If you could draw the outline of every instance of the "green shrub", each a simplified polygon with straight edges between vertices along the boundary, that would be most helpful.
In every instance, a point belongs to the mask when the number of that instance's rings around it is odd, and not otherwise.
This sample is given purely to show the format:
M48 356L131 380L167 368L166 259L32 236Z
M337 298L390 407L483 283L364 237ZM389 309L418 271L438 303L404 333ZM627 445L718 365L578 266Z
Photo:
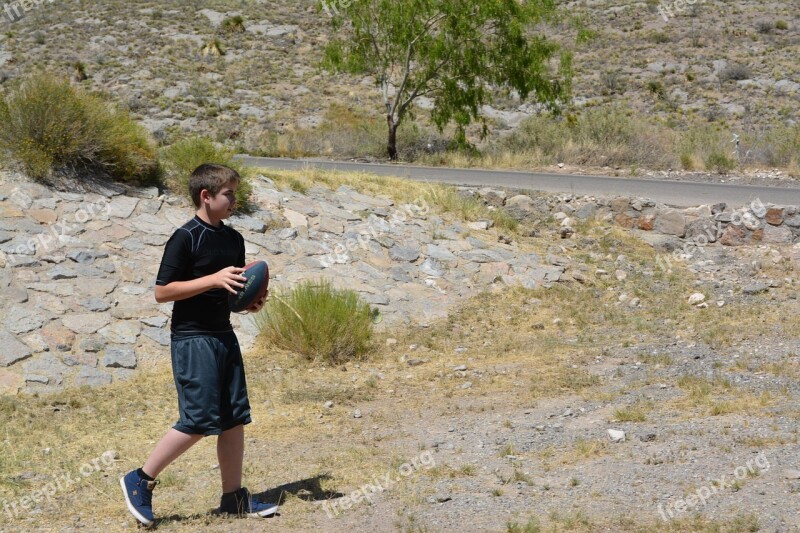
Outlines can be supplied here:
M788 30L789 26L787 22L784 20L777 20L775 23L775 28L779 30Z
M648 40L654 43L659 44L669 43L671 39L666 33L658 31L652 31L648 36Z
M721 174L725 174L737 167L737 161L723 152L713 151L706 157L705 161L706 169L713 170Z
M752 77L752 72L746 65L736 64L730 64L721 71L718 76L720 81L724 82L729 80L738 81L749 79Z
M226 18L221 22L220 28L223 32L230 33L241 33L245 31L244 20L242 16L238 15Z
M54 174L72 174L89 171L93 177L104 177L125 182L149 183L158 180L158 169L155 146L147 131L133 120L128 113L113 106L101 98L72 87L67 81L44 74L38 74L25 79L0 102L0 149L13 164L17 164L31 177L38 180L46 180Z
M373 313L368 304L362 301L354 291L334 289L327 279L318 282L304 281L288 291L282 291L272 296L258 316L259 329L266 339L278 347L301 354L310 360L322 359L333 364L362 358L372 349Z
M764 20L765 21L758 21L756 24L756 28L759 33L765 34L769 34L775 26L772 22Z
M236 192L237 203L241 208L247 209L252 188L248 169L241 163L233 159L233 151L217 144L205 137L193 136L181 140L167 147L162 150L162 163L167 183L175 192L188 196L188 180L193 171L203 163L210 163L226 165L237 171L242 177Z
M294 129L281 134L269 133L254 150L267 156L288 157L304 157L327 156L341 158L353 158L368 157L380 159L387 157L387 146L388 132L385 118L373 116L333 103L326 112L320 125L314 128ZM400 159L413 162L425 153L446 149L450 144L433 130L421 127L410 120L405 120L397 131L397 144Z
M588 108L579 115L570 115L566 121L546 115L537 115L525 120L517 129L492 147L492 151L529 155L528 159L536 164L551 165L562 163L576 165L615 166L637 165L653 168L668 168L676 163L672 148L674 134L665 127L635 120L621 108Z

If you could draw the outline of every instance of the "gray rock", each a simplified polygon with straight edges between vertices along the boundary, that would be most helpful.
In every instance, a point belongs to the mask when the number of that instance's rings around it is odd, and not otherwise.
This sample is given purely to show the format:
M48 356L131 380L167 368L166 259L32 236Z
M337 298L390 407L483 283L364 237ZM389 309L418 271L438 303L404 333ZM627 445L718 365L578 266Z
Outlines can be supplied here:
M3 290L0 293L2 300L7 303L23 303L27 302L29 298L27 289L22 288L14 287L8 287Z
M325 216L320 216L316 221L315 228L317 231L339 235L344 232L344 224L341 220Z
M27 382L38 383L47 385L50 381L49 377L43 375L37 374L25 374L23 379Z
M442 277L445 273L445 268L435 259L428 257L423 262L420 266L420 272L426 276L437 277Z
M709 219L699 219L686 225L685 230L685 239L699 244L712 243L716 242L718 235L716 223Z
M114 322L107 326L100 329L98 332L111 343L120 344L130 344L134 343L141 332L141 327L138 321L132 320L120 320Z
M0 329L0 346L2 346L2 350L0 350L0 366L5 367L9 366L19 361L26 359L32 355L32 353L28 346L19 341L15 336L4 330Z
M406 247L395 245L389 250L389 254L392 260L399 261L404 261L411 262L415 261L419 258L420 254L420 249L411 247Z
M138 238L131 237L120 242L121 246L127 251L132 252L137 252L143 250L145 247L144 243Z
M77 272L63 265L59 265L54 268L50 270L47 274L50 278L54 280L71 279L77 278L78 274Z
M389 295L384 294L360 293L359 296L366 302L371 305L389 305L390 301Z
M564 271L563 267L554 266L548 267L539 267L532 270L527 274L536 281L545 282L556 282L560 280Z
M787 225L794 228L800 228L800 215L795 215L784 220L785 225Z
M468 261L479 263L500 262L504 261L505 257L495 250L476 250L467 252L461 254L462 258Z
M35 255L38 245L38 240L32 236L24 235L18 235L1 245L0 246L0 252L4 252L10 256L30 256ZM9 262L11 262L11 258L9 258Z
M426 250L426 255L430 258L434 259L438 261L444 261L448 262L458 260L457 256L450 251L446 248L442 246L438 246L433 244L428 244Z
M105 352L103 360L103 365L106 367L135 369L137 362L133 347L108 345L105 349Z
M78 386L85 386L96 387L112 383L112 376L109 374L98 369L94 368L83 367L75 378L75 384Z
M43 326L45 319L41 314L34 310L18 306L14 306L8 312L5 318L4 323L8 331L17 334L26 333L38 329Z
M107 205L108 216L114 218L119 218L126 219L131 216L139 201L139 199L125 196L117 196L110 201Z
M793 237L793 233L789 228L781 226L773 226L768 224L764 227L763 242L768 243L780 244L787 243L792 243Z
M274 234L277 238L282 240L293 239L297 237L298 233L296 228L284 228L278 231Z
M469 244L475 248L480 249L487 249L489 245L485 242L479 239L478 239L471 236L466 238L466 240Z
M594 218L597 211L597 207L594 204L590 203L585 205L580 208L574 213L574 217L580 220L588 220Z
M151 214L155 215L159 212L163 204L162 200L158 199L144 199L139 201L137 208L137 212L145 214Z
M504 191L495 189L487 188L483 188L478 191L478 195L489 205L497 207L501 207L504 205L507 198L507 193Z
M59 385L63 383L64 378L69 371L69 367L61 362L57 357L49 353L45 353L23 363L22 366L25 373L48 376L51 385Z
M81 306L93 312L100 312L108 310L110 308L110 304L104 300L100 298L94 297L89 298L79 302Z
M391 270L391 274L392 278L395 282L408 283L412 282L413 280L406 270L402 267L393 267Z
M71 260L80 264L90 264L99 259L108 257L108 253L92 250L74 250L66 254L67 258L71 259Z
M78 313L64 316L61 320L63 325L68 329L78 334L93 334L110 323L111 318L108 313Z
M85 352L94 353L98 352L102 350L106 347L107 343L105 340L99 337L88 337L81 340L79 344L79 348Z
M673 235L679 237L684 237L686 230L686 216L681 212L674 209L664 209L657 214L654 228L657 232L668 235Z
M168 318L163 315L157 315L159 316L148 317L140 319L141 322L146 325L157 328L163 328L167 324Z
M132 228L138 233L142 233L169 236L171 235L175 228L171 223L158 216L144 213L132 218L128 219L125 224Z
M265 233L267 229L266 223L249 216L238 215L230 218L229 220L232 226L256 233Z
M142 334L163 346L170 346L170 331L166 329L162 328L152 327L147 327L142 329Z
M757 282L746 286L742 290L743 294L750 295L754 295L759 293L769 291L769 285L761 282Z

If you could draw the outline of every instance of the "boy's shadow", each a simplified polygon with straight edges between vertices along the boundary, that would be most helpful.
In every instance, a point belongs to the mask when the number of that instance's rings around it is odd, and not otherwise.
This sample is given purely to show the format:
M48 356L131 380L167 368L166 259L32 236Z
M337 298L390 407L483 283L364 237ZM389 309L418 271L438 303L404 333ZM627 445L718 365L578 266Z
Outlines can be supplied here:
M253 495L259 501L271 503L284 504L287 495L293 495L305 501L319 501L342 497L345 494L335 491L321 489L321 482L332 478L331 474L321 474L317 476L285 484ZM167 517L157 518L153 526L145 529L154 529L173 522L179 522L202 519L204 515L194 515L188 516L172 515ZM214 516L219 516L215 508L207 514ZM280 511L273 516L280 516Z
M259 501L280 504L284 503L286 495L291 494L305 501L314 501L327 500L344 496L345 494L334 491L321 489L321 481L331 479L331 475L326 473L313 477L285 484L265 491L260 493L254 493L254 495Z

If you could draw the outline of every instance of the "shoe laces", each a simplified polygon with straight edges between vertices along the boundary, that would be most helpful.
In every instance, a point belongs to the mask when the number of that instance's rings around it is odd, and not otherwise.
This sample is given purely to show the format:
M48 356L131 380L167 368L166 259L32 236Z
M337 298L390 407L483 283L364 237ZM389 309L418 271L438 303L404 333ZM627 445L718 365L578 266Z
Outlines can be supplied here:
M152 506L152 498L153 490L160 482L157 480L150 481L144 480L144 485L143 490L140 491L141 496L142 504L148 506Z

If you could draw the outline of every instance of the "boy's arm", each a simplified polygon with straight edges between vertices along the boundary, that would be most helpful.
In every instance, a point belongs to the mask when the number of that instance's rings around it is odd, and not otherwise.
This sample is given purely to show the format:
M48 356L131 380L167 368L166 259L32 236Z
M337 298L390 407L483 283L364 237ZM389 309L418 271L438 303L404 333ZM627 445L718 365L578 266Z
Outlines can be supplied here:
M162 303L187 299L207 291L211 289L220 288L224 289L231 293L236 294L236 288L243 288L243 282L247 279L239 274L245 270L239 267L227 267L214 274L186 281L176 281L163 285L156 285L155 290L155 298L157 302Z

